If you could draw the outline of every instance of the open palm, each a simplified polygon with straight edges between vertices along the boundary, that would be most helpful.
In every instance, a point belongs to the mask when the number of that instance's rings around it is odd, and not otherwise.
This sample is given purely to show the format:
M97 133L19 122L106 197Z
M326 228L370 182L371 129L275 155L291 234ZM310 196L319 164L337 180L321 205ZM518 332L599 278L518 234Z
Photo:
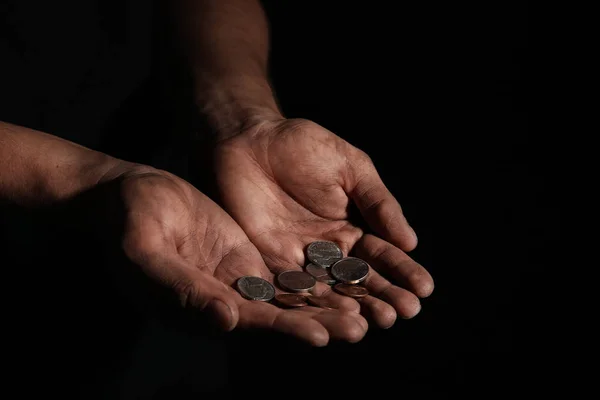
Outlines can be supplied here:
M238 135L216 144L216 173L219 195L224 207L240 225L260 252L270 270L276 273L291 269L299 269L305 264L304 249L311 241L330 240L338 243L346 256L351 250L374 268L365 284L373 295L360 300L363 310L382 327L390 327L398 315L408 319L420 311L419 297L428 296L433 289L433 281L425 269L410 258L404 251L411 251L416 245L416 236L404 217L398 203L384 185L367 155L326 129L310 121L293 119L274 122L263 122ZM365 219L378 235L365 234L348 220L348 208L352 200L357 205ZM383 277L389 276L394 283Z
M329 296L339 309L329 310L312 307L300 309L284 309L270 303L246 300L233 288L238 278L246 275L257 276L273 283L273 274L266 266L259 252L236 222L214 202L183 180L167 172L147 167L136 167L119 172L114 178L109 178L108 186L116 189L107 191L108 203L115 204L124 211L122 238L123 248L127 256L143 273L178 297L183 306L209 312L225 330L230 330L236 327L271 329L293 335L314 345L326 345L330 338L355 342L360 340L367 331L367 323L350 300L341 296Z

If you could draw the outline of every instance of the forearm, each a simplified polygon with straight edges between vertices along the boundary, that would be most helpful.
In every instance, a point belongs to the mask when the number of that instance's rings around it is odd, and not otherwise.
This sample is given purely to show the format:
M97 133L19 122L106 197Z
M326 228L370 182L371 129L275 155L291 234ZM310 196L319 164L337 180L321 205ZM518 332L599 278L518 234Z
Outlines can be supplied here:
M269 83L268 74L269 32L267 19L259 1L255 0L177 0L175 11L177 33L194 79L195 100L199 110L222 139L262 118L281 118L281 114Z
M119 164L119 160L113 158L105 154L94 151L54 136L30 129L6 123L0 121L0 200L6 200L20 204L38 206L68 199L78 193L90 188L99 182L105 174L112 170Z

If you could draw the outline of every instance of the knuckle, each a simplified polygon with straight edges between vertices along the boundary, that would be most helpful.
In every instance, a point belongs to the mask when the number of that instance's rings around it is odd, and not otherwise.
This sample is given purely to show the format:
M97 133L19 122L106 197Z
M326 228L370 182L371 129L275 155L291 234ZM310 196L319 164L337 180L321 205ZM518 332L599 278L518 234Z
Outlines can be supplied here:
M156 246L152 246L149 242L145 235L144 235L136 231L125 235L122 239L121 244L121 248L125 255L131 260L135 262L147 262L150 257L152 252L158 247Z
M377 184L377 182L373 182L368 174L363 174L356 182L357 192L358 196L362 199L363 207L370 212L376 213L381 206L384 200L378 192L380 188Z
M364 174L372 172L373 161L370 155L363 150L352 145L348 143L346 143L349 148L349 152L351 159L350 161L356 165L360 171Z
M205 308L207 304L206 299L201 294L201 290L195 282L187 280L173 282L172 286L178 297L180 305L184 308L192 307L197 308L201 310Z
M314 130L318 125L312 121L306 119L300 118L294 118L296 119L291 119L287 121L288 126L286 127L290 132L301 133L310 130Z
M131 234L124 236L122 243L122 248L127 252L137 253L136 254L145 252L147 246L145 241L142 235Z
M383 242L373 243L369 248L369 252L371 257L376 260L385 259L385 258L390 250L391 250L391 246L390 246L386 243L382 241Z
M358 159L365 165L369 165L369 166L373 165L373 161L370 155L368 154L364 151L360 149L357 149L358 155Z

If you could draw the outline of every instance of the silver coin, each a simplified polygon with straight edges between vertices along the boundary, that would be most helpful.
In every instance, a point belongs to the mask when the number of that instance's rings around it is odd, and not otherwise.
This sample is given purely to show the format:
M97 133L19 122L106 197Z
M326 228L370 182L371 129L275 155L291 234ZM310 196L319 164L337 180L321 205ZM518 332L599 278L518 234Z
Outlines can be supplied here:
M364 261L358 258L352 257L347 257L335 263L331 268L331 273L334 277L334 278L343 283L354 284L364 281L368 275L369 271L369 265Z
M294 292L307 292L313 288L316 284L316 279L308 273L301 271L297 271L294 270L290 271L284 271L278 275L277 280L281 287L287 290Z
M331 274L329 269L325 268L313 263L309 263L305 268L305 270L319 281L327 284L332 285L336 283L335 278Z
M329 241L316 241L309 244L306 250L309 261L323 267L328 268L343 257L343 253L337 244L333 242Z
M272 300L275 295L275 289L272 284L262 278L251 276L245 276L237 279L237 286L238 290L244 298L251 300L264 301L266 302Z

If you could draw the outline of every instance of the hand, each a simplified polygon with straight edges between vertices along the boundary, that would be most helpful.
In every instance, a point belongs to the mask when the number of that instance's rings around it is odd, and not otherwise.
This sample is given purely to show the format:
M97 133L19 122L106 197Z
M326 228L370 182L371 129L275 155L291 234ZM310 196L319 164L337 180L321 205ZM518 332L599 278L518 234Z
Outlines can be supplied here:
M427 271L406 254L417 245L417 237L405 218L398 203L382 182L372 162L366 154L317 124L304 120L286 119L260 122L238 134L217 143L215 155L217 183L220 197L224 207L240 225L260 252L270 270L277 273L305 265L304 248L314 240L329 240L337 242L346 256L351 251L371 265L373 269L365 284L372 295L360 300L363 311L381 327L390 327L398 316L409 319L420 311L419 297L429 296L433 289L433 280ZM378 235L365 234L348 220L348 207L351 201L355 203L369 225ZM390 277L394 283L383 277Z
M266 328L290 334L317 346L323 346L332 338L354 342L360 340L367 331L367 322L356 311L352 302L340 302L342 310L330 311L309 307L302 309L283 309L269 303L245 300L233 287L237 278L246 275L258 276L273 283L273 275L265 265L258 251L235 221L216 204L185 181L167 172L143 166L120 164L107 173L101 181L101 195L91 199L106 206L108 217L114 219L117 209L123 210L122 219L112 226L121 226L122 247L127 258L148 277L176 296L183 307L188 307L211 314L223 329L230 330L237 326L241 328Z

